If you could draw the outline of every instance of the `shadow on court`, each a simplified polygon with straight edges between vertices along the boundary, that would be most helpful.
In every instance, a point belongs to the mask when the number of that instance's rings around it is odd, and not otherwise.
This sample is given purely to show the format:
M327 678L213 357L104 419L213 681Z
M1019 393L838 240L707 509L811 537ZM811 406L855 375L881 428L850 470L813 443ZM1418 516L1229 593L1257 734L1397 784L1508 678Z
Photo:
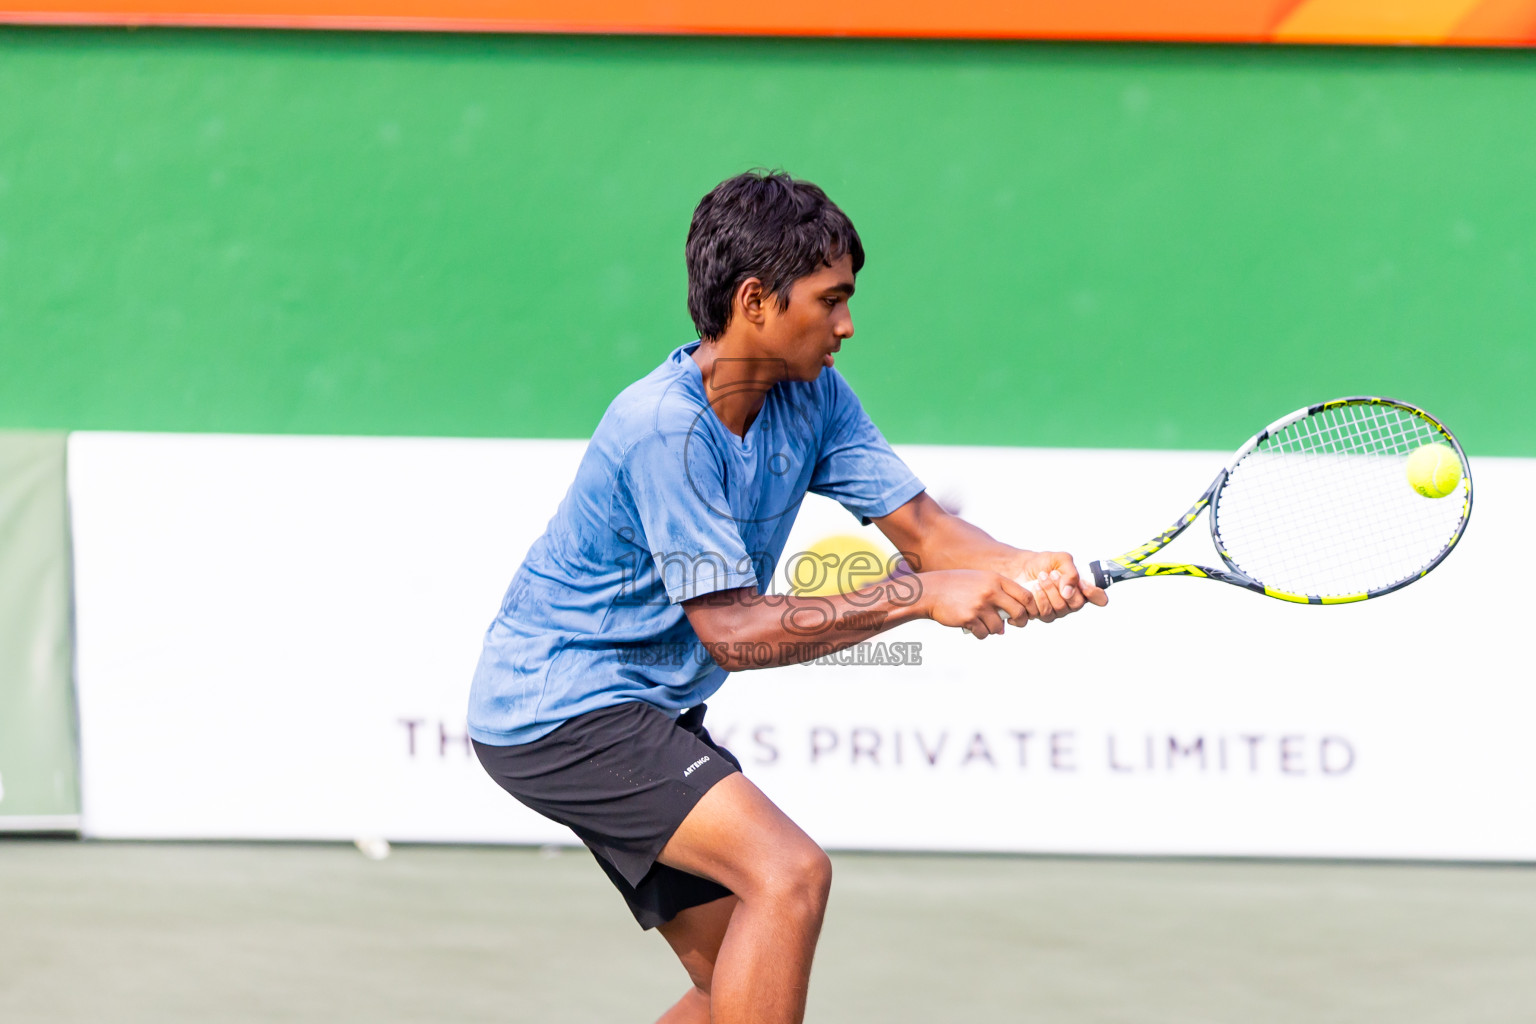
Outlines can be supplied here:
M1273 1022L1526 1022L1536 1004L1536 867L1095 860L935 856L837 855L832 902L811 991L811 1021ZM379 863L340 845L131 844L0 840L0 1019L9 1022L426 1022L638 1022L651 1020L682 992L687 980L659 938L641 934L585 851L406 846Z

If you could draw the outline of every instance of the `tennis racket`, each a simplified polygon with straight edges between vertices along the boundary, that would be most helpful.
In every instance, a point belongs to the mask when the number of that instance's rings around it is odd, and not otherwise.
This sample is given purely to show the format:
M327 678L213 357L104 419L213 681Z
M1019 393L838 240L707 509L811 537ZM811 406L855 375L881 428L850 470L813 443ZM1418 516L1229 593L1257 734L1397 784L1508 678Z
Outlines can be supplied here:
M1219 473L1197 502L1167 530L1123 555L1090 563L1094 580L1101 589L1123 580L1159 576L1189 576L1220 581L1295 603L1340 605L1385 595L1423 577L1442 562L1464 533L1472 506L1472 477L1466 457L1455 437L1429 413L1403 402L1381 397L1350 397L1305 407L1273 423L1248 441ZM1446 444L1460 462L1461 480L1443 498L1424 497L1409 483L1407 465L1410 454L1425 444ZM1192 524L1209 507L1212 540L1225 568L1146 561Z

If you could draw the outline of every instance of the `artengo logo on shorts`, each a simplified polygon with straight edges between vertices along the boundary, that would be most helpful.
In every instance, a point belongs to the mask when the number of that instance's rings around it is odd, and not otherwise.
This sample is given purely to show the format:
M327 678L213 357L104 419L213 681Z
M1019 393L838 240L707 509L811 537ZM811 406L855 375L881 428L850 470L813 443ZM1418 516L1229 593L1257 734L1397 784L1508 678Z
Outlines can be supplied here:
M696 769L709 761L710 757L706 755L688 766L683 773L685 777L689 776Z

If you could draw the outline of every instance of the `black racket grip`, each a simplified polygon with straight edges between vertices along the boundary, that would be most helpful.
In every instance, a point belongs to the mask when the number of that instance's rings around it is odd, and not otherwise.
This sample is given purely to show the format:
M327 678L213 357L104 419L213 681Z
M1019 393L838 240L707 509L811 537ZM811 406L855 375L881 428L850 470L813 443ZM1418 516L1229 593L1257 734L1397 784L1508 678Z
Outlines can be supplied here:
M1090 563L1090 569L1096 586L1101 589L1105 589L1109 587L1111 583L1111 579L1104 571L1099 560L1095 560Z

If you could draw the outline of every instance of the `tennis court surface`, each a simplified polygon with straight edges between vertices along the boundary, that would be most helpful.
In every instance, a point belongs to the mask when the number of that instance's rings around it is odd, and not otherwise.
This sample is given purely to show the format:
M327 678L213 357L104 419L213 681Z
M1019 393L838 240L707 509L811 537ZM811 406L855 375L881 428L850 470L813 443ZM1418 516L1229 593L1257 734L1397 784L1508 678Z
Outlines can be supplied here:
M1307 1022L1526 1022L1536 1006L1536 868L1455 865L1083 859L836 854L833 897L813 977L808 1021ZM584 850L407 846L376 863L341 845L108 843L0 840L0 1021L27 1022L455 1021L617 1022L654 1020L684 989L684 975L660 938L641 934Z

